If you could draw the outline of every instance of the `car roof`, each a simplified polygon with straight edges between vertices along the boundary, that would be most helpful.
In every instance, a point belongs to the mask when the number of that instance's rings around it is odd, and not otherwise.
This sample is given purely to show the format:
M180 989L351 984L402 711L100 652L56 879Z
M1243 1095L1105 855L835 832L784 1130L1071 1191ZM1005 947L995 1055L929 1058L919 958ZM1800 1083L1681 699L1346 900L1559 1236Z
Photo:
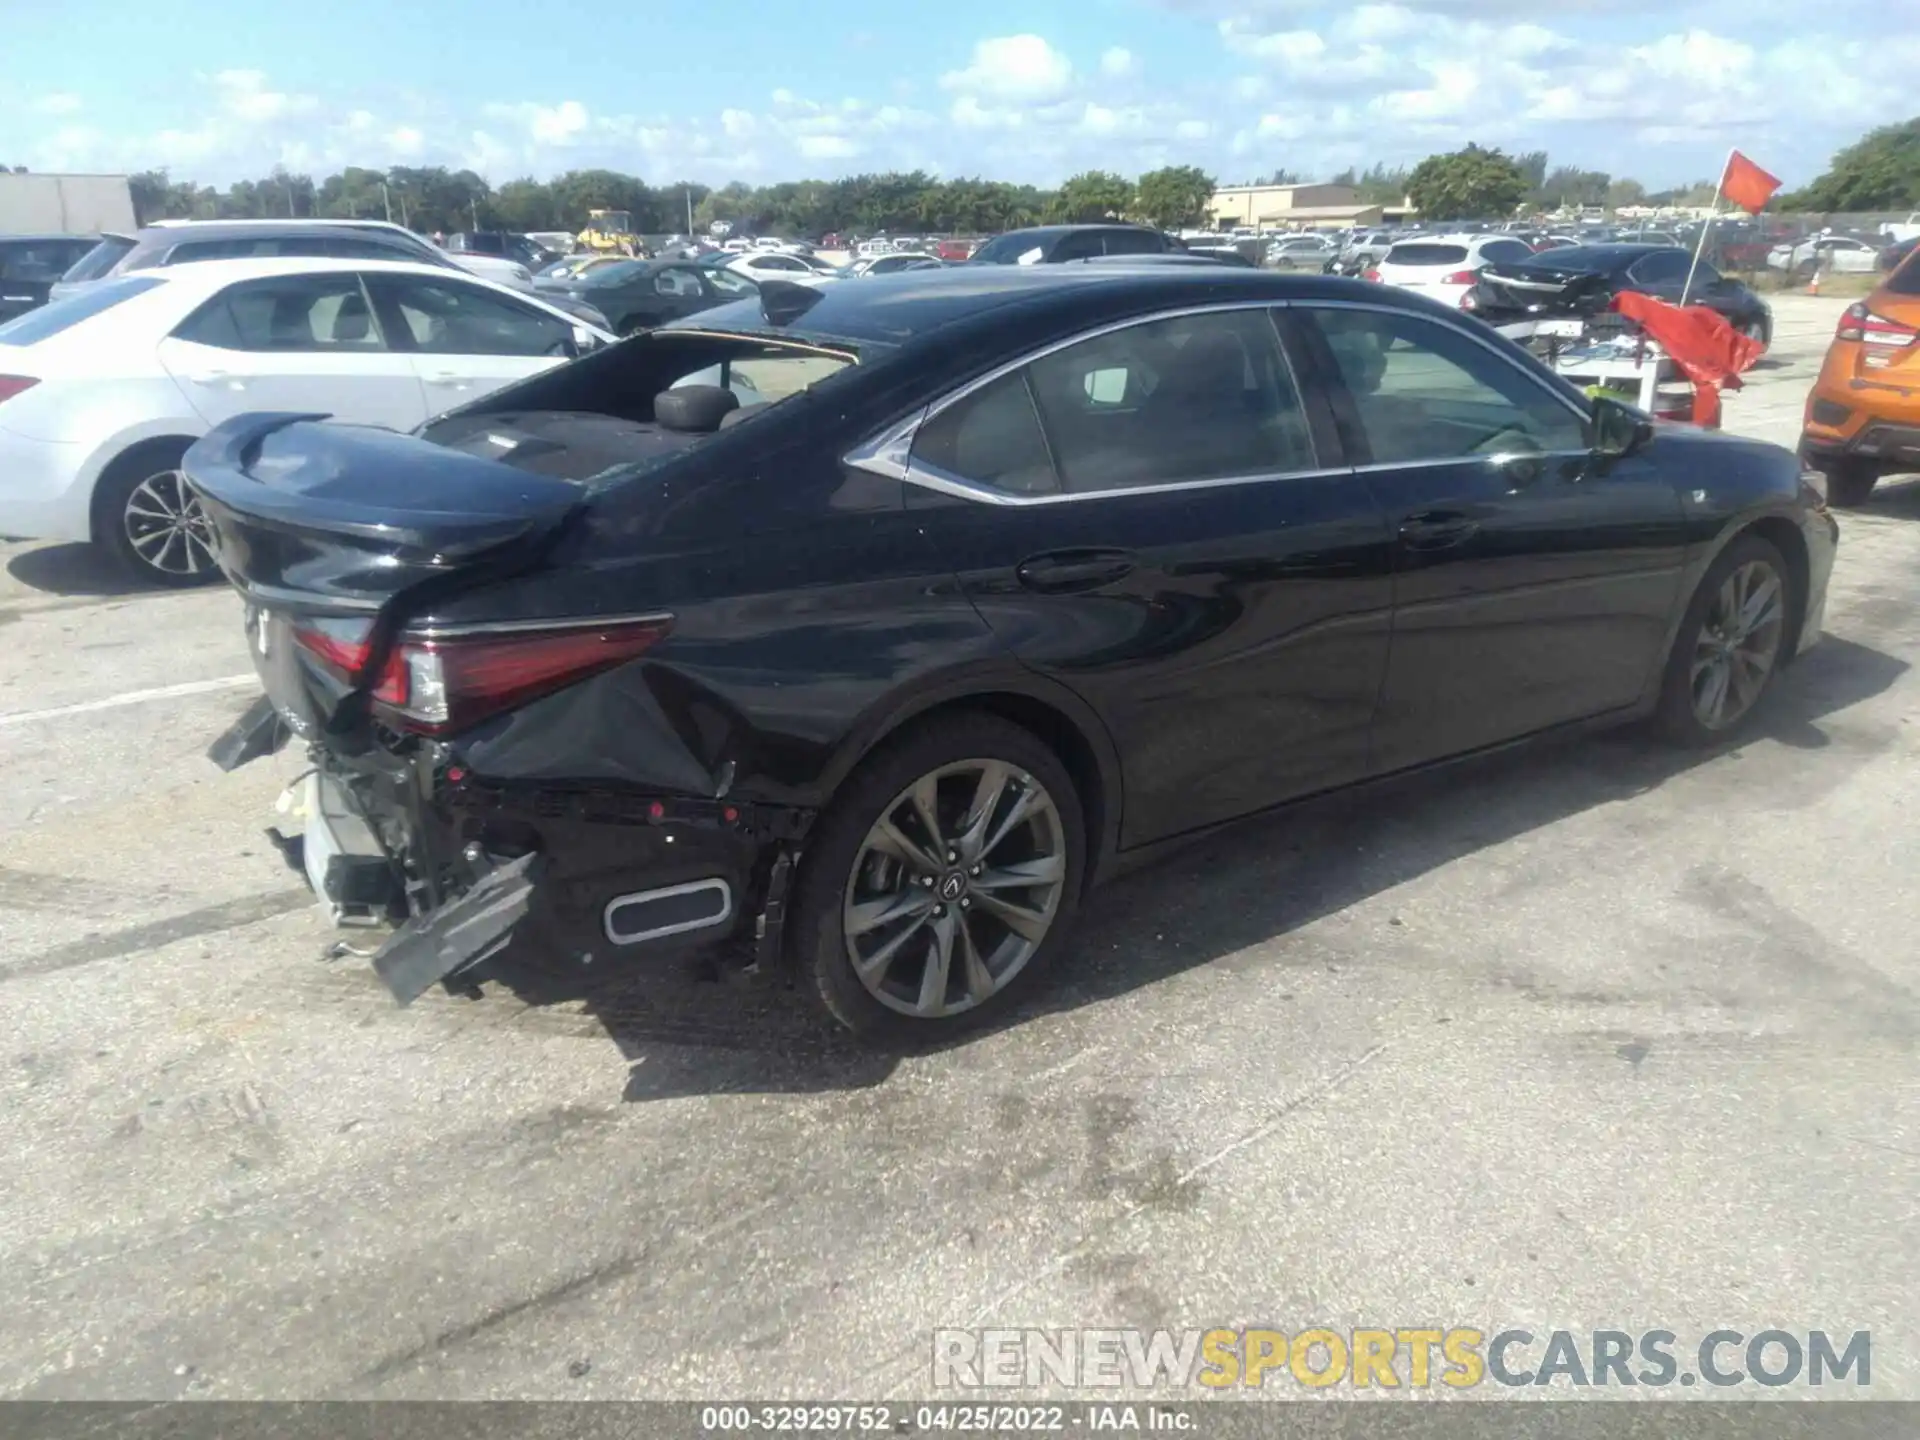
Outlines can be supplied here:
M374 260L330 257L259 257L210 260L184 265L132 272L140 277L151 277L174 286L189 286L211 290L242 280L293 275L356 272L407 274L437 278L462 277L483 285L491 284L484 278L450 265L400 260Z
M384 225L373 227L344 222L305 220L243 220L195 222L190 225L170 223L143 227L134 238L139 245L178 244L201 240L242 237L273 238L276 233L283 236L316 235L349 235L375 228L388 233L399 232L399 226L388 232ZM431 243L415 236L424 245Z
M1107 221L1053 224L1018 228L1002 233L1012 235L1043 237L1060 236L1078 232L1095 231L1117 231L1161 233L1152 227L1124 222Z
M17 243L43 243L59 241L82 242L93 246L106 236L100 233L42 232L15 233L0 233L0 244Z
M901 271L850 284L819 287L805 312L789 326L773 325L762 316L761 299L744 299L671 324L666 329L697 329L888 347L904 346L951 326L1019 306L1029 324L1045 329L1049 311L1056 312L1062 324L1094 324L1189 301L1198 304L1316 299L1365 299L1371 303L1424 311L1427 302L1391 287L1327 276L1288 274L1203 261L1189 266L1155 263L1151 257L1110 257L1103 263L1070 262L1043 266L966 265Z

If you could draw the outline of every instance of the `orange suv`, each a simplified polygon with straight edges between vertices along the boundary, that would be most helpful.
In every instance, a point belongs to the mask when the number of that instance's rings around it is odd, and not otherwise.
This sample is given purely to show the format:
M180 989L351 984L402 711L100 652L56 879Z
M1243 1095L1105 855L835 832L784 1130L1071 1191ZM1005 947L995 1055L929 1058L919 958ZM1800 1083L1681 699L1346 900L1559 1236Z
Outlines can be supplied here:
M1839 507L1863 504L1883 474L1920 469L1920 250L1910 253L1863 302L1853 305L1844 313L1806 405L1801 446L1804 462L1827 475L1829 502Z

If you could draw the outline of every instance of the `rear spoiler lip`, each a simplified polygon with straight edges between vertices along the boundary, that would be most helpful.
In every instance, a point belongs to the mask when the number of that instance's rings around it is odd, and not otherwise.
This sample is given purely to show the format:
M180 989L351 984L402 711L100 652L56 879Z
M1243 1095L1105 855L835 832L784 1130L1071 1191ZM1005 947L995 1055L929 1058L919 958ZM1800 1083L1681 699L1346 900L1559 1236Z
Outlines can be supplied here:
M313 494L275 488L252 473L269 438L295 425L329 420L323 412L253 412L221 423L190 448L182 462L182 473L207 504L248 524L292 533L321 533L371 543L401 555L452 563L470 559L562 521L581 506L582 496L570 492L565 503L489 518L435 511L396 512L410 521L367 519L365 505L336 502ZM424 543L419 525L441 519L459 522L460 538Z

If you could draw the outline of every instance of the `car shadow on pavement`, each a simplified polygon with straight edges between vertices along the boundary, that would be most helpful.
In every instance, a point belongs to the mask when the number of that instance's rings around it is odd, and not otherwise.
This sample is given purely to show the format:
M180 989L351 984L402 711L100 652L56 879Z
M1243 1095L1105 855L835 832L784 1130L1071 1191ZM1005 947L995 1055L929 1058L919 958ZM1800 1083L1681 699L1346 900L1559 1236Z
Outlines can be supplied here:
M1471 854L1585 811L1641 795L1717 755L1771 741L1803 750L1827 746L1823 718L1888 689L1908 667L1906 661L1831 635L1800 660L1742 743L1719 750L1680 751L1633 730L1555 740L1308 802L1216 832L1106 885L1083 912L1079 937L1039 993L995 1027L1004 1029L1111 999L1287 933ZM861 1046L818 1017L802 995L778 983L700 979L687 969L626 970L617 981L556 977L550 966L526 966L510 952L490 964L487 978L504 984L530 1005L580 1002L630 1061L626 1100L645 1101L719 1093L801 1094L872 1087L886 1080L904 1054ZM916 1052L964 1047L986 1032L973 1031Z
M155 593L155 588L125 573L112 557L96 546L81 543L49 544L16 555L6 564L10 577L24 585L52 595L86 597L114 597L132 594Z
M1920 473L1882 478L1865 503L1855 511L1842 512L1848 514L1883 515L1905 519L1920 519Z

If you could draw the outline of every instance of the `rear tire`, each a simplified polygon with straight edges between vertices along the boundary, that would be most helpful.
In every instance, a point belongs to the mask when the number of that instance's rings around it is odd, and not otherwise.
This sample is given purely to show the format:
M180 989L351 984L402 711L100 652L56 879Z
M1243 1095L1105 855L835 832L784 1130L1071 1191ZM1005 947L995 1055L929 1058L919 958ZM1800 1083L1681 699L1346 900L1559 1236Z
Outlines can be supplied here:
M1083 881L1086 847L1082 802L1066 769L1052 749L1029 731L994 715L968 712L938 716L889 741L865 760L845 782L810 835L800 874L793 939L800 982L832 1019L867 1042L892 1045L934 1042L993 1020L1026 995L1069 939ZM935 827L920 820L931 807Z
M1834 508L1853 508L1866 504L1880 477L1877 468L1856 459L1835 459L1818 463L1816 467L1827 477L1827 499Z
M1744 727L1760 706L1785 660L1790 620L1800 602L1791 572L1777 547L1751 533L1733 540L1709 568L1687 607L1665 669L1655 723L1667 739L1684 746L1701 747L1723 742Z
M130 449L109 465L95 486L91 525L95 540L132 577L146 584L175 588L205 585L221 578L210 524L180 473L180 462L193 442L187 438L172 437L145 442Z

